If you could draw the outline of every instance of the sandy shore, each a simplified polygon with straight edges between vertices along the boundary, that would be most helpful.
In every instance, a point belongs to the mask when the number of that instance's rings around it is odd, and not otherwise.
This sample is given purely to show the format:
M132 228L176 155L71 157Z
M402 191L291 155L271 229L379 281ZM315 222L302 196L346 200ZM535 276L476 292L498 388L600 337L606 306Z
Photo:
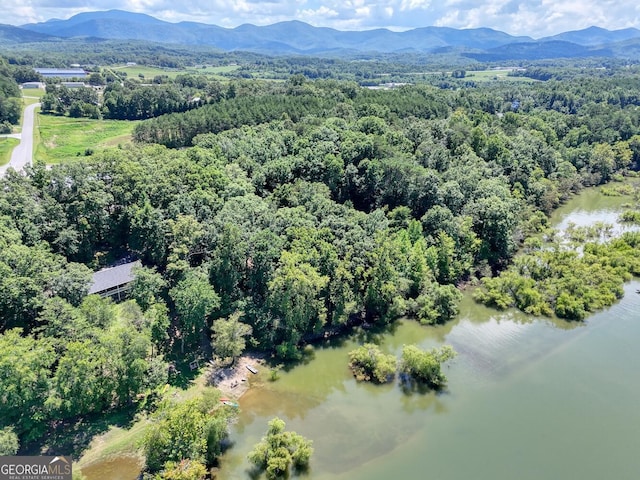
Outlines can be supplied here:
M266 368L265 356L263 354L247 353L238 358L235 362L233 366L221 367L212 364L207 380L209 384L219 389L225 396L236 399L240 398L249 388L251 377L256 377L247 367L249 366L255 368L259 373Z

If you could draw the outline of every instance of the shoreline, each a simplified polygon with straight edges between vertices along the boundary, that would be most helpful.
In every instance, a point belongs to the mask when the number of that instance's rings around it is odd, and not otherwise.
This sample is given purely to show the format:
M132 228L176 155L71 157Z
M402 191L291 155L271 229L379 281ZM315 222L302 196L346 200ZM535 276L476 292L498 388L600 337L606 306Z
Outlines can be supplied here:
M207 385L217 388L224 395L236 400L240 398L248 391L251 386L251 379L260 375L262 369L267 368L266 361L266 354L257 352L251 352L244 354L237 358L233 365L229 366L217 366L213 363L210 363L210 370L205 374ZM251 367L257 370L257 374L252 373L247 367Z

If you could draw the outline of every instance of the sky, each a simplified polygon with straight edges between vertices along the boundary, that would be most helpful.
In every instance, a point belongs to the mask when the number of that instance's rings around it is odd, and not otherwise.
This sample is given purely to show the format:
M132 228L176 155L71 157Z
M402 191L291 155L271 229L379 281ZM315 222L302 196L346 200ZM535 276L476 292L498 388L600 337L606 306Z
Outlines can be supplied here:
M117 9L148 14L168 22L192 21L229 27L245 24L266 25L289 20L300 20L315 26L335 28L341 30L363 30L383 27L398 31L427 26L444 26L456 28L469 28L488 27L515 35L526 35L536 38L588 27L594 25L613 30L630 27L640 28L640 2L635 0L328 0L74 0L3 0L3 11L0 15L0 23L16 25L47 20L53 18L66 19L80 12Z

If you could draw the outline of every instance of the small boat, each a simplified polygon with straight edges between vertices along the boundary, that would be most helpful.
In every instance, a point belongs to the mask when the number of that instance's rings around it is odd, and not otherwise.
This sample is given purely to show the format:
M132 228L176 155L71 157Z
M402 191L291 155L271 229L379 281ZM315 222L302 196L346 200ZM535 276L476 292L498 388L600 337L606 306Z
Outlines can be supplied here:
M257 369L256 369L252 366L251 365L247 365L246 367L251 373L256 374L258 373Z
M239 406L239 404L235 402L233 402L229 400L221 400L221 403L224 405L236 408L240 407Z

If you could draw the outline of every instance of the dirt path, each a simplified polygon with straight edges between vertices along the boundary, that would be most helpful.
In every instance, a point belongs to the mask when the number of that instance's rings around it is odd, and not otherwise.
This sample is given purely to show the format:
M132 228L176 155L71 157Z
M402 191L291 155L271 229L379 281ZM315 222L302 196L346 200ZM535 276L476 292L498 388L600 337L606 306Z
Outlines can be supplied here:
M232 367L217 367L213 366L209 372L207 380L209 384L216 387L226 396L236 399L240 398L250 387L250 378L255 376L247 367L251 367L259 372L267 368L264 354L248 353L238 358Z

